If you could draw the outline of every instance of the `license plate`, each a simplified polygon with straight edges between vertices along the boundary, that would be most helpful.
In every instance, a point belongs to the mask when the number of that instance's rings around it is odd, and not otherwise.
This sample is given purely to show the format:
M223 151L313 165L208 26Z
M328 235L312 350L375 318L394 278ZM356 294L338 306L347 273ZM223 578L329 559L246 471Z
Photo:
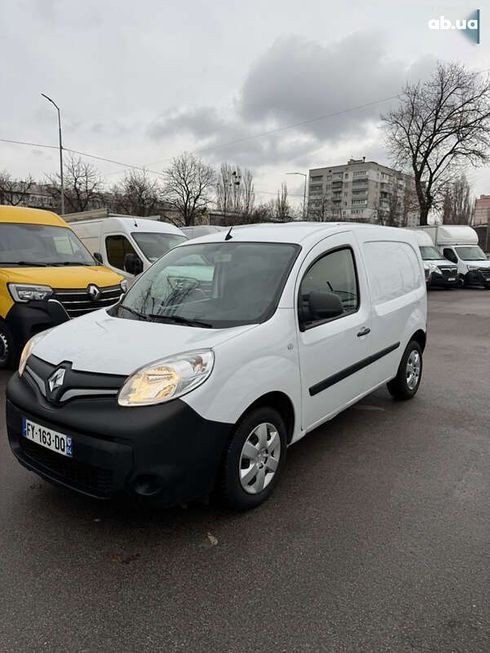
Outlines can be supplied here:
M449 276L448 281L454 281L456 280L455 277L450 277Z
M39 445L65 456L69 457L73 457L72 448L72 438L66 435L40 425L23 418L23 436Z

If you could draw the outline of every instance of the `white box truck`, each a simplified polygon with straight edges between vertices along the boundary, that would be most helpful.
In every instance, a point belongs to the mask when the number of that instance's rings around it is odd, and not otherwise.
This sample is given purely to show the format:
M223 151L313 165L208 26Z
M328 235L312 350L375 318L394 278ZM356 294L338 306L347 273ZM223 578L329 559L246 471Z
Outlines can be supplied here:
M441 225L420 227L417 229L422 230L430 236L433 243L445 258L457 265L459 283L463 286L469 286L476 285L490 288L490 262L478 244L478 237L476 231L468 225Z
M415 229L413 232L417 240L423 263L427 287L444 287L449 288L458 286L458 266L442 256L440 252L435 246L429 234L423 230Z
M180 229L171 224L152 219L147 219L134 216L110 216L97 219L82 220L70 222L70 226L94 257L106 266L130 279L147 269L151 264L175 246L187 239Z

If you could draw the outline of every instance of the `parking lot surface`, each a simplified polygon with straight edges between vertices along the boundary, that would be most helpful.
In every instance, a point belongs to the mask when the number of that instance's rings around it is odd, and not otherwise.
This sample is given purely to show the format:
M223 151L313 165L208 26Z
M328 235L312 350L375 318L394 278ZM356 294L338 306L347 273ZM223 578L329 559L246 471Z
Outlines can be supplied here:
M0 652L150 652L298 652L488 653L490 649L490 478L489 440L490 377L490 293L483 291L433 291L429 295L429 330L423 382L414 401L395 403L385 390L378 391L289 449L286 472L272 499L259 509L245 514L233 514L200 504L161 512L99 502L48 485L15 463L7 443L3 414L6 373L0 374Z

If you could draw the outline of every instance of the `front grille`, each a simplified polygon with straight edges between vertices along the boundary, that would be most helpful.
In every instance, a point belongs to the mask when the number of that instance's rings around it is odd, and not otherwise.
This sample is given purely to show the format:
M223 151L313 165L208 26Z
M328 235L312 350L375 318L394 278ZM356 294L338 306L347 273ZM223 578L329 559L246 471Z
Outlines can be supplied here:
M27 460L33 462L33 466L61 481L67 481L78 486L83 490L97 494L108 495L113 491L113 474L111 470L104 469L74 460L45 448L21 436L20 441L21 447Z
M451 277L452 278L457 276L457 268L444 268L440 267L440 269L444 277L447 278Z
M480 271L482 275L485 279L490 279L490 269L488 268L481 268Z
M54 298L58 300L71 318L80 316L101 308L108 307L116 303L122 294L121 287L119 285L103 288L99 288L101 295L99 299L95 301L92 300L86 289L54 289Z

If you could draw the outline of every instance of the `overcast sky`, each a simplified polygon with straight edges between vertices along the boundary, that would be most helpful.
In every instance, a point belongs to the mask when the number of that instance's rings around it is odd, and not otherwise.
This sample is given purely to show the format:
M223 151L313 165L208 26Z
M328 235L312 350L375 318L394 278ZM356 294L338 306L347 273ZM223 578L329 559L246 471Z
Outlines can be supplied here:
M65 147L160 171L181 150L196 151L212 165L225 161L251 168L255 174L258 200L271 199L281 181L287 181L291 194L301 194L301 178L284 176L286 172L344 163L353 156L389 163L379 128L379 113L388 109L392 101L376 102L395 95L406 80L427 76L437 59L460 61L477 70L490 68L490 36L484 8L481 13L481 45L475 45L458 32L428 30L428 19L449 14L464 18L478 6L448 2L441 6L426 2L293 0L138 0L2 0L0 7L1 38L0 43L0 138L57 145L56 111L39 94L45 91L62 107ZM30 173L36 177L57 171L57 151L0 143L0 166L19 176ZM476 193L490 193L490 168L469 172ZM125 169L111 163L96 163L109 185L118 180ZM299 123L305 124L266 135L262 133ZM317 119L333 112L340 115Z

